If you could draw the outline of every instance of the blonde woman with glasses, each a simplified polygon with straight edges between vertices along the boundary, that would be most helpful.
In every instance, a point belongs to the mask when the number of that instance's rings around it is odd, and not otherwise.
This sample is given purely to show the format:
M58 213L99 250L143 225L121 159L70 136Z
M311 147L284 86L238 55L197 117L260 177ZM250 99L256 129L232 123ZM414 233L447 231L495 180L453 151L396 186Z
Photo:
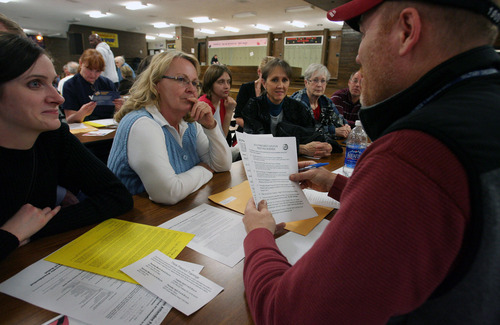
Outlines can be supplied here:
M198 189L212 178L214 172L228 171L231 166L231 153L208 104L198 100L200 82L198 78L200 69L198 61L192 56L178 51L170 51L155 55L147 69L140 74L130 91L130 97L115 117L119 124L108 161L108 166L126 186L132 194L147 192L151 200L165 204L175 204Z

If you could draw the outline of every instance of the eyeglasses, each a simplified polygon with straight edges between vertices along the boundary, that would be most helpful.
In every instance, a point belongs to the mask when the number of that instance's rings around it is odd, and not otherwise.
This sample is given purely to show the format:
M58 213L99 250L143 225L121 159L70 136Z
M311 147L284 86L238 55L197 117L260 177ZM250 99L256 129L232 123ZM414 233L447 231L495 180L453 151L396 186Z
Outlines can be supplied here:
M325 79L308 79L309 82L315 84L326 84L327 82L327 80Z
M187 78L188 77L180 76L169 76L165 75L161 77L165 79L167 79L174 80L180 83L185 87L187 88L190 84L191 85L197 89L201 88L200 87L200 82L198 81L192 81Z

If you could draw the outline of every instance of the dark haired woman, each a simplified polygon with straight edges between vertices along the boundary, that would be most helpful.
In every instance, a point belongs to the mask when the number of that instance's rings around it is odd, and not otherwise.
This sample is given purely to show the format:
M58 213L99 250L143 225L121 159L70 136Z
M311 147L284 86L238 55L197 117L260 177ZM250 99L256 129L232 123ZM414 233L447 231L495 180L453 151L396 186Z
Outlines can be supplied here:
M302 103L292 99L287 96L288 89L292 75L292 70L289 64L283 60L276 58L267 63L262 70L262 83L266 91L263 95L250 99L242 111L242 117L244 121L244 132L256 134L270 134L277 135L276 128L280 122L286 122L301 127L314 129L315 125L315 121L307 109ZM321 157L331 155L332 147L329 143L323 142L313 141L298 146L298 154L317 157Z
M232 147L233 142L230 134L228 137L230 124L233 117L236 101L229 95L232 82L232 78L231 71L226 66L216 65L211 65L205 72L203 80L202 92L205 93L198 100L208 103L217 122L228 143L231 148L232 158L233 161L237 160L239 155L239 146Z
M204 94L198 100L208 103L212 110L214 117L217 121L223 134L227 137L232 116L237 102L229 95L232 79L231 71L225 66L214 65L207 68L204 75L202 87L202 91Z
M52 62L43 50L30 40L16 35L0 33L0 111L0 259L4 258L17 247L37 237L50 235L91 224L119 215L132 208L133 202L131 196L119 180L70 133L66 124L61 124L58 117L58 107L64 100L51 83L57 77ZM80 202L63 208L56 206L56 190L58 184L76 193L82 191L87 197Z

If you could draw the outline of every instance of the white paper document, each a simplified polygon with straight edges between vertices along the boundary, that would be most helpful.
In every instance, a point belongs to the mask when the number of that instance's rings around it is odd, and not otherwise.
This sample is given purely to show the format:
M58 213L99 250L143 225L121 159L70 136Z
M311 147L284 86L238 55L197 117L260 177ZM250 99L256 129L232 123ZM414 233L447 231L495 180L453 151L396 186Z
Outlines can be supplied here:
M294 232L290 232L276 239L277 246L283 254L288 260L290 264L294 264L313 246L316 241L321 235L330 222L324 218L307 236L303 236Z
M69 124L68 125L70 130L81 129L91 129L93 128L83 123L71 123Z
M339 209L340 205L339 201L336 200L330 197L329 197L327 192L319 192L314 190L308 189L303 189L303 191L310 204L333 208L335 209Z
M54 318L42 324L43 325L61 325L59 324L66 325L90 325L92 324L85 323L65 315L59 315Z
M188 316L202 307L207 303L218 295L223 289L222 287L193 271L184 267L175 260L157 250L151 254L128 266L122 268L122 271L146 288L175 308Z
M195 237L188 243L187 247L218 261L228 266L232 267L244 258L243 241L246 236L246 232L243 224L241 215L205 204L203 204L162 224L158 227L195 234Z
M250 187L256 204L262 200L266 200L268 204L268 209L273 215L277 223L294 221L306 219L318 216L307 200L298 183L289 180L289 175L298 171L296 140L294 137L264 137L257 135L236 132L237 138L240 145L240 151Z
M99 124L103 126L105 126L118 125L117 121L112 118L107 118L109 119L101 119L89 121L95 124Z
M117 131L114 129L100 129L96 131L91 131L83 134L83 136L104 136L112 132Z
M123 325L130 324L160 324L171 309L170 305L141 286L64 266L46 261L41 259L9 279L0 284L0 292L7 294L32 304L76 319L89 324Z
M339 174L344 176L347 177L351 177L345 173L344 170L344 166L343 166L331 172L334 173Z

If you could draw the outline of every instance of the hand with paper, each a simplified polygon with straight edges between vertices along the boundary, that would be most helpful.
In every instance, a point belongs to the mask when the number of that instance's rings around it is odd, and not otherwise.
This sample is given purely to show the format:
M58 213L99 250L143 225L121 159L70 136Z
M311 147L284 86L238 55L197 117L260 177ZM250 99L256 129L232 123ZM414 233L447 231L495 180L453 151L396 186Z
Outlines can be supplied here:
M275 137L242 133L237 132L237 137L240 144L240 151L254 200L257 204L262 200L266 200L268 208L278 223L295 221L314 217L318 215L308 202L298 183L290 181L289 175L297 172L296 141L294 137Z
M248 233L257 228L263 228L267 229L274 234L279 232L284 229L286 223L281 223L277 225L272 215L269 211L267 207L267 202L264 200L260 201L257 206L252 198L248 201L243 220L245 227L247 233Z
M314 168L303 172L291 174L289 179L294 182L298 182L303 190L305 188L310 188L317 191L322 192L328 192L331 188L336 178L337 174L331 172L324 168ZM298 163L299 168L303 168L316 163L313 161L304 161Z

